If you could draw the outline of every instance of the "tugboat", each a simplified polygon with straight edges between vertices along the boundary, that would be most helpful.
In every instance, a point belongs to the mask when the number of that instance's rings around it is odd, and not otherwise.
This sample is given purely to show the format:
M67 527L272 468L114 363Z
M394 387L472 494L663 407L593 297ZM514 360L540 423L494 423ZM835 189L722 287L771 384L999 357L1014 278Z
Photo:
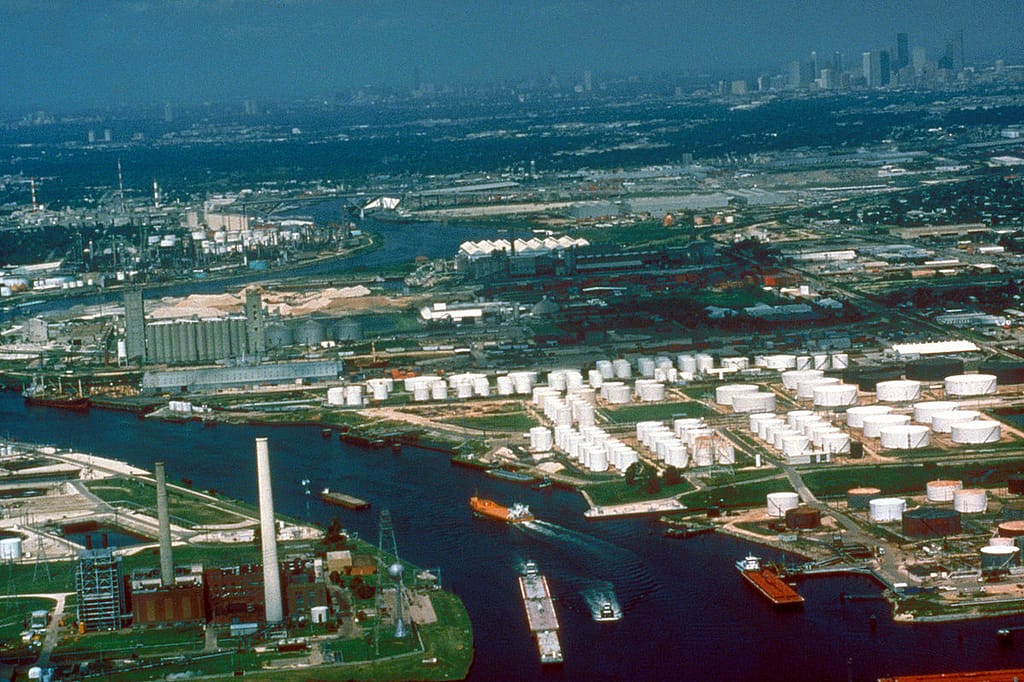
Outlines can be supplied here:
M510 507L506 507L488 499L472 496L470 500L470 505L474 513L478 516L505 522L511 524L531 522L536 519L526 504L516 503Z
M621 612L615 607L611 601L606 600L601 603L598 613L593 616L594 620L598 622L614 622L620 620L622 616Z

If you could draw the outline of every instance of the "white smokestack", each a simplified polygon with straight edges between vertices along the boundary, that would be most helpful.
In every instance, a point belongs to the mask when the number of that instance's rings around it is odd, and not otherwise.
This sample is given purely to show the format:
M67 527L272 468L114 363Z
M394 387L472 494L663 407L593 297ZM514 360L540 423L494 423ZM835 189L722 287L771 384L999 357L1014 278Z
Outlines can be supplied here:
M267 438L260 437L256 439L257 467L263 568L266 622L270 624L279 623L283 620L283 609L276 540L276 527L272 494Z
M168 500L164 462L155 462L156 495L159 529L159 542L161 581L162 586L174 586L174 566L172 552Z

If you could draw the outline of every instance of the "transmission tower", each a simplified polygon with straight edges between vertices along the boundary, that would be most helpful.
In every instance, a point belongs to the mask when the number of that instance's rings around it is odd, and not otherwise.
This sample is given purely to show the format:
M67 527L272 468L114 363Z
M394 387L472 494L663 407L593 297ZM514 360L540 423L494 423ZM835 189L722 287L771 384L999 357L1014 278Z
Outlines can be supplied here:
M38 527L34 527L36 539L36 547L35 560L33 574L33 582L39 581L40 568L44 572L47 582L51 582L51 576L49 564L47 560L42 534Z
M377 615L374 636L376 656L379 655L383 621L382 614L386 605L384 597L384 588L392 578L395 583L395 614L400 620L401 616L401 609L400 602L402 590L402 580L401 571L395 571L392 567L400 564L391 515L389 509L383 509L380 514L379 523L377 567L377 576L375 596ZM404 625L399 625L394 633L397 638L404 637Z

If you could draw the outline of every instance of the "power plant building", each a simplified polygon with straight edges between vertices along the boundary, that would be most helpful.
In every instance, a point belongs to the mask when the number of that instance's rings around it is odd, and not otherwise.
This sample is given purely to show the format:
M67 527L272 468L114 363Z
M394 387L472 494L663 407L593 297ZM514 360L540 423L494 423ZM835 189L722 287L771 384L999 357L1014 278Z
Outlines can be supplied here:
M210 622L217 624L246 623L259 623L265 620L264 588L263 581L264 571L260 564L242 564L234 566L209 569L204 571L207 599L207 614Z
M110 548L82 550L79 555L78 565L76 569L77 615L80 628L85 631L94 631L117 630L123 627L128 615L126 592L120 556L115 555Z
M206 612L202 565L176 567L173 584L165 586L160 569L133 571L130 582L130 596L133 626L151 626L181 624L197 624L206 622Z

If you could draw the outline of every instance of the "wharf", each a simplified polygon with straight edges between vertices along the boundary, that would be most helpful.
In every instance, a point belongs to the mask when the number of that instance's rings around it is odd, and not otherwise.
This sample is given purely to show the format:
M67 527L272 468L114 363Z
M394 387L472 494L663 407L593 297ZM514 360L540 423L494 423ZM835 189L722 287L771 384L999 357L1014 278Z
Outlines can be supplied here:
M1024 678L1024 667L1011 669L965 672L956 672L932 674L898 676L879 678L878 682L1016 682Z
M527 565L526 574L519 576L520 591L530 630L536 638L541 664L554 664L563 662L563 657L560 640L558 634L559 624L546 579L536 571L536 566L531 563Z
M630 503L616 505L592 506L584 512L584 518L591 520L653 514L662 514L668 512L686 511L687 507L674 498Z

